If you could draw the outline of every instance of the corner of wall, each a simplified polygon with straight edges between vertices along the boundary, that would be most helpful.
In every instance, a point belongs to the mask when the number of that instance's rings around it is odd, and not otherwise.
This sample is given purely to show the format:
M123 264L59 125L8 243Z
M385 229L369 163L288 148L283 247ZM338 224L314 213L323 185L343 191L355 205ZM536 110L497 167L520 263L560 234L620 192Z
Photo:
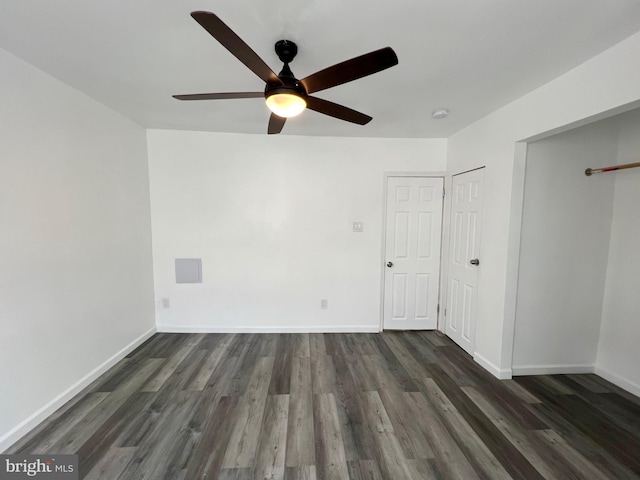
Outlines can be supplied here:
M85 376L73 384L16 426L0 438L0 452L4 452L35 428L42 422L87 387L94 381L124 358L156 333L156 328L154 327L144 333L110 357L103 362Z
M617 386L639 397L640 397L640 384L636 383L625 378L597 364L594 369L594 373Z
M503 380L512 378L512 372L511 368L501 368L491 362L481 355L476 352L474 352L473 358L475 362L482 366L486 370L497 378Z

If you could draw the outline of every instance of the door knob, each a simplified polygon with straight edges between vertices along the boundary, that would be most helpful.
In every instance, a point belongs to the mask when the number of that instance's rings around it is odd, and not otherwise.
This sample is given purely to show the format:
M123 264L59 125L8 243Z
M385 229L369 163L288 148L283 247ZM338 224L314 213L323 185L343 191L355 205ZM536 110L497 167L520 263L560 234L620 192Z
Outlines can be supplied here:
M477 259L472 259L470 260L470 264L473 265L478 266L480 262L479 259L475 258Z
M387 262L386 266L390 268L394 265L393 264L390 260L389 262Z

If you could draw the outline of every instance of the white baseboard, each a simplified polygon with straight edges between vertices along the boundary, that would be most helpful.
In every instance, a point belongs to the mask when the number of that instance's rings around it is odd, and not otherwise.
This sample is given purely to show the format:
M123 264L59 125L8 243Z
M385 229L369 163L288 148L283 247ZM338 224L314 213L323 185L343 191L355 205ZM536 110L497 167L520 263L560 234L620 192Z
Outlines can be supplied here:
M257 327L253 326L241 327L218 327L212 326L190 325L185 326L179 325L158 325L156 330L160 333L379 333L379 326L343 326L297 327L285 326L281 327Z
M594 373L595 369L595 366L591 364L558 364L554 365L529 365L513 366L512 371L514 376L535 375L573 374L581 374Z
M37 426L44 420L81 391L132 351L156 333L155 327L141 335L67 389L58 395L35 412L9 431L0 437L0 452L4 452L12 445Z
M476 352L474 352L473 357L474 361L480 365L488 371L498 379L512 379L512 369L501 369L482 356Z
M640 385L627 379L604 368L596 366L594 372L596 374L608 381L621 388L635 395L640 397Z

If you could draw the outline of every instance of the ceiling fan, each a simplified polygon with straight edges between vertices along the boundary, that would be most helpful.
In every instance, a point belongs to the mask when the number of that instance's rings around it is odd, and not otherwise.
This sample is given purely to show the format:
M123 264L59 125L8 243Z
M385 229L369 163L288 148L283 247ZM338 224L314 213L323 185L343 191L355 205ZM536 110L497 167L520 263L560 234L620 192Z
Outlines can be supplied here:
M297 55L297 44L288 40L281 40L275 43L275 51L284 65L280 73L276 75L250 47L213 13L204 11L195 11L190 14L196 21L232 54L266 83L264 92L239 92L174 95L177 100L202 100L256 98L265 98L267 106L271 111L268 127L268 134L279 134L288 118L300 114L305 108L346 121L362 125L371 121L372 117L344 106L310 95L310 94L358 79L386 69L398 64L398 59L392 48L388 47L359 56L324 69L299 80L292 73L289 64Z

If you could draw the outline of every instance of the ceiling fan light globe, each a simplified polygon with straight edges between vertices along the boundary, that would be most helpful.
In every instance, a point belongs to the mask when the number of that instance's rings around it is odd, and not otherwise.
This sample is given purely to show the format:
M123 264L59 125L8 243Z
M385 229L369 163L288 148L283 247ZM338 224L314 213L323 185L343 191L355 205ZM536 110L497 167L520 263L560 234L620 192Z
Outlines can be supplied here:
M277 93L266 98L266 103L269 109L275 114L281 117L288 118L299 115L306 107L306 101L300 96L288 93Z

